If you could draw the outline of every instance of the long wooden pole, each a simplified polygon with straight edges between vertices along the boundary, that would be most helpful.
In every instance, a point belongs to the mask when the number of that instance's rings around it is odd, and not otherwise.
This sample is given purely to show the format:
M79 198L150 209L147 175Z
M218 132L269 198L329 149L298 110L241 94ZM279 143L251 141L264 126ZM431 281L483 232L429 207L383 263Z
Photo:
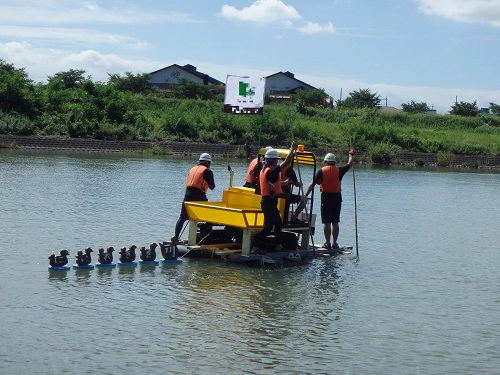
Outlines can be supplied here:
M258 158L260 154L261 142L262 131L263 121L263 112L260 117L259 133L258 138L257 156Z
M311 228L311 217L309 213L307 211L307 204L305 208L305 210L307 222L308 222L309 230L310 237L313 250L313 256L315 256L315 250L313 234ZM299 193L302 197L304 195L303 186L298 158L296 152L295 154L295 158L297 166L297 172L298 170L300 184L299 189ZM288 107L288 111L290 123L290 125L292 140L293 141L295 140L293 128L293 122L290 110L290 104Z
M234 172L231 167L229 161L229 153L227 158L228 160L228 165L227 167L230 174L230 178L229 185L231 188L233 185L233 180Z
M351 165L352 170L353 182L353 186L354 206L354 212L355 232L356 252L356 256L359 257L358 243L358 239L357 218L357 209L356 188L356 183L355 179L354 162L352 166ZM352 149L352 136L350 136L350 149Z

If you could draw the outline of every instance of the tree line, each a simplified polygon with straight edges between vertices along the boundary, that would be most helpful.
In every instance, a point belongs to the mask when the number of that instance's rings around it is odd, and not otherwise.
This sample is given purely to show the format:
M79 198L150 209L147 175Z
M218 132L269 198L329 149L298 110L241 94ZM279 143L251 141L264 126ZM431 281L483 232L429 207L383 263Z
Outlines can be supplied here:
M328 102L329 97L323 89L311 90L296 90L289 101L281 102L270 96L265 97L266 108L262 119L257 116L228 115L222 113L225 87L199 84L184 79L169 91L152 89L148 82L149 74L109 74L107 82L95 82L82 70L73 69L49 76L46 83L34 83L25 71L0 59L0 133L16 135L42 135L115 140L174 141L243 144L247 141L269 145L287 145L291 136L309 147L329 148L347 145L351 136L357 149L379 148L426 152L445 152L467 154L499 154L500 134L499 106L491 102L491 115L482 115L475 103L456 102L448 115L427 115L429 108L426 103L409 102L402 105L402 113L384 113L378 110L381 100L380 96L367 89L354 90L343 100Z

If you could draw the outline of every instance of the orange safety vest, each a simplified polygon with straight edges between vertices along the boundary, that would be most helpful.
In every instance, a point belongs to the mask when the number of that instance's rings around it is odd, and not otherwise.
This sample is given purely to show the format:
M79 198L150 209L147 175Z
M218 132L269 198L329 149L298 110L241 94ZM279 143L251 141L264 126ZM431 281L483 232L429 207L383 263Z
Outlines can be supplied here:
M286 179L286 172L291 166L291 164L288 164L285 168L285 169L281 171L281 176L280 180L282 181L286 181L287 177Z
M261 171L259 176L259 180L261 191L261 196L265 197L266 196L270 196L274 191L274 195L279 195L283 194L281 186L281 176L278 176L277 182L271 183L268 179L268 174L271 168L266 165ZM273 186L273 188L270 187Z
M208 169L206 166L202 165L198 165L191 168L191 169L188 174L186 182L185 187L194 187L199 189L205 192L206 193L208 189L208 183L204 180L203 176L204 172Z
M340 181L339 174L339 168L332 165L328 165L321 168L321 169L323 175L323 179L320 185L320 191L327 193L337 193L341 191Z
M258 159L259 158L256 158L252 160L248 168L247 173L245 179L245 181L252 184L258 182L259 176L255 174L257 165Z

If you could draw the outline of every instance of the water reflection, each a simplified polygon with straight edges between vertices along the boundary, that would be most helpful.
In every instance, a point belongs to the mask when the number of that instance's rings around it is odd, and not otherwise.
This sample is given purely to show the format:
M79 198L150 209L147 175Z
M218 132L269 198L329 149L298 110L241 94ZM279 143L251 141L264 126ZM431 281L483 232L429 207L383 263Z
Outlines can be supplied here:
M147 264L139 263L139 267L140 271L141 274L150 275L154 275L157 265L153 264Z
M122 280L126 280L130 281L134 279L135 271L138 265L134 266L126 266L118 264L117 269L118 269L118 273Z
M48 277L49 281L62 282L68 282L68 272L70 272L70 270L50 270L49 268Z
M109 282L113 280L113 276L114 270L117 268L105 267L96 267L95 270L98 278L100 282L104 283Z
M183 276L186 272L190 272L188 267L186 267L187 263L185 260L184 263L166 263L160 262L160 274L164 280L166 280L170 282L174 282L176 286L180 286Z
M75 278L78 284L85 284L89 285L90 283L91 276L94 272L96 270L92 269L80 269L76 268L78 269L73 269L75 276Z

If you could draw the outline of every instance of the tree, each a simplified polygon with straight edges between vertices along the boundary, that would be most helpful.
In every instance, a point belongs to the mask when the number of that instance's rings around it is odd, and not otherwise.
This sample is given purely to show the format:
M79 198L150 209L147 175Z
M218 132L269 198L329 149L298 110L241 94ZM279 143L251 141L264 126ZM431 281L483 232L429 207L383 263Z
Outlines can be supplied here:
M70 69L69 71L56 73L55 75L48 77L48 83L47 85L49 89L54 90L71 89L78 88L86 79L84 76L86 70L78 70Z
M500 116L500 105L490 102L490 107L489 107L492 114L497 115L495 116Z
M122 77L118 74L108 74L109 78L108 83L116 87L117 90L122 91L129 91L135 93L141 93L145 92L149 90L149 74L140 74L134 75L130 72L126 72L124 77Z
M448 113L455 115L471 117L477 116L479 114L479 110L477 106L477 102L475 101L471 103L467 102L463 102L461 101L459 102L454 104L451 108L452 108L450 112Z
M327 104L326 100L329 96L326 93L324 89L315 89L309 90L299 89L292 94L292 101L297 102L301 101L307 106L320 106L325 107Z
M377 93L373 93L368 89L361 89L357 91L350 92L348 97L343 101L337 101L337 106L340 108L352 109L357 108L375 108L380 105L381 98Z
M411 102L401 104L401 105L403 112L412 113L425 113L429 111L430 109L426 102L422 102L418 103L412 100Z
M209 87L205 85L202 85L184 78L182 78L179 84L173 86L173 91L174 97L182 99L201 99L206 100L212 97Z
M11 64L6 63L5 61L0 59L0 110L6 113L14 112L20 115L24 115L32 119L36 116L37 108L37 101L32 80L29 79L24 69L17 69Z

